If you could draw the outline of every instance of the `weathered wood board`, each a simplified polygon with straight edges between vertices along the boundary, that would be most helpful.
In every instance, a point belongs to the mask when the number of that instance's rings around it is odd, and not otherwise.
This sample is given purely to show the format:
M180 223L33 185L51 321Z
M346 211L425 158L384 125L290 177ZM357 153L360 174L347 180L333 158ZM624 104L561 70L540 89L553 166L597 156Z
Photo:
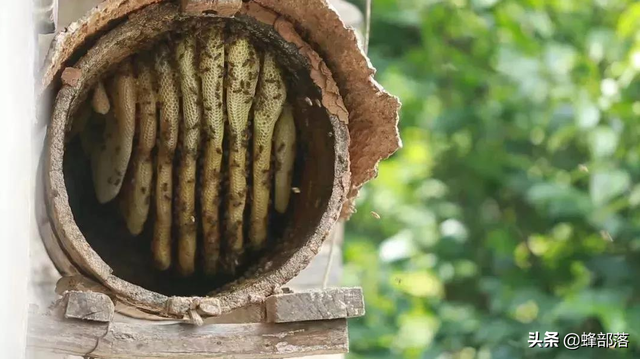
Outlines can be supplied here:
M267 322L280 323L320 320L327 320L339 318L349 318L363 316L365 312L364 302L361 288L333 288L324 290L311 290L299 293L293 293L276 295L268 297L265 302L267 318Z
M112 321L114 316L114 305L110 298L105 294L92 292L70 292L65 295L66 308L63 316L67 319L77 319L108 323Z
M196 359L215 358L287 358L300 356L344 353L348 351L347 319L298 323L274 324L220 324L197 327L183 324L147 325L111 322L105 323L65 319L39 314L30 314L27 344L30 349L65 354L114 359L142 359L171 358Z

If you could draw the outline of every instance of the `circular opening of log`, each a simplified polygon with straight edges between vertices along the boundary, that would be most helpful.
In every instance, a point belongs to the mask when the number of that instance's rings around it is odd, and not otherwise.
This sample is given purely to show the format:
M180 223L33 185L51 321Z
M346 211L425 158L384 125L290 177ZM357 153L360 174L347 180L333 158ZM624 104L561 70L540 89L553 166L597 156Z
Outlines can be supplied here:
M172 4L148 7L101 37L73 66L80 74L61 89L57 99L49 135L48 180L52 217L61 246L76 266L134 304L149 311L160 313L165 296L195 296L212 295L221 299L223 308L229 309L246 304L246 297L268 295L306 266L337 219L348 183L348 132L345 124L323 105L324 90L313 76L309 59L295 44L285 41L273 27L245 14L230 18L182 15Z

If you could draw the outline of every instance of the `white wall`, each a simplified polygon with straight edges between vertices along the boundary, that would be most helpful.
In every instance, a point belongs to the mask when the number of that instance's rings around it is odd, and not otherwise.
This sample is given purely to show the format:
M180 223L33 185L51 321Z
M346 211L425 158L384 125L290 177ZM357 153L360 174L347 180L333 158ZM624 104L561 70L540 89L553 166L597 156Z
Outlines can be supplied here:
M11 359L24 358L27 308L28 244L31 233L31 217L33 182L31 156L31 132L35 123L35 111L33 87L34 39L32 28L32 0L2 0L0 4L0 324L0 357Z

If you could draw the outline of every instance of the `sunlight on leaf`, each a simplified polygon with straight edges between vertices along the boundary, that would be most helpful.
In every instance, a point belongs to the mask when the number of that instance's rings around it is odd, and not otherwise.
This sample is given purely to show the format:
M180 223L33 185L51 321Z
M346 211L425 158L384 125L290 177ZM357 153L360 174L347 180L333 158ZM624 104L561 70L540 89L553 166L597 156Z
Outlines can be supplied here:
M610 171L592 173L590 184L590 194L593 201L596 205L603 205L612 199L626 191L631 183L630 178L628 173L621 170L614 170Z
M412 232L405 230L386 240L380 245L380 259L385 262L391 262L408 258L415 254L417 251L412 238Z
M403 272L395 273L392 277L391 284L398 290L416 297L431 298L441 298L444 292L443 286L438 277L428 271L424 270L425 271L407 272Z

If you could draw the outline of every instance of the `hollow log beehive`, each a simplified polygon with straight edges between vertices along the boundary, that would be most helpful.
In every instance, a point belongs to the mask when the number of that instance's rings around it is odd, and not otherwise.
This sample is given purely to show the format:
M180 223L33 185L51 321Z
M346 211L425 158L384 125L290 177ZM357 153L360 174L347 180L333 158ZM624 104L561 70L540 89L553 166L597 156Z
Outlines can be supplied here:
M159 317L180 318L196 311L201 315L218 315L267 297L301 271L317 252L337 220L353 212L353 201L363 183L374 177L377 163L399 148L397 129L398 100L384 92L373 78L374 71L358 47L354 31L345 27L326 1L224 0L159 1L155 0L107 0L56 37L43 68L40 97L52 99L51 118L43 167L47 206L54 234L43 239L58 269L66 276L78 275L92 281L95 289L106 292L130 308Z

